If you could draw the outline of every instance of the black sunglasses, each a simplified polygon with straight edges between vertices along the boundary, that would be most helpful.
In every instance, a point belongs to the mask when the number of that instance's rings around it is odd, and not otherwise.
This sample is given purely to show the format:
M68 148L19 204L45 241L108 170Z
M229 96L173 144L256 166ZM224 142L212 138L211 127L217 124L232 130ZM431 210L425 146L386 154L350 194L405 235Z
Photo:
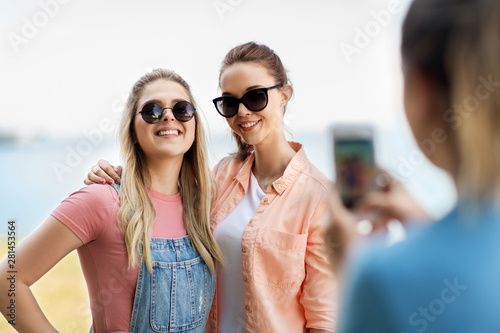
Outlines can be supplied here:
M142 109L138 114L140 113L144 121L150 124L155 124L161 121L163 117L165 109L171 109L175 119L181 122L186 122L192 119L196 110L192 104L186 101L178 101L173 107L169 107L163 108L158 104L154 102L150 102L144 105Z
M270 90L284 86L283 84L279 84L268 88L259 88L251 90L247 92L239 99L231 96L224 96L213 99L213 104L221 116L228 118L235 116L238 112L239 104L242 103L248 110L253 111L261 111L267 106L268 102L268 90Z

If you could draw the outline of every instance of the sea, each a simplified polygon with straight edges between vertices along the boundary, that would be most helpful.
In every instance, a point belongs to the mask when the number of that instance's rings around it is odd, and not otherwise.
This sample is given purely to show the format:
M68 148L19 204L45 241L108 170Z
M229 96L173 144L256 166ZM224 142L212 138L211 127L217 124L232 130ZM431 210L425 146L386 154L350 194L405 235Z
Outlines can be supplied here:
M9 221L16 221L17 236L23 238L40 225L61 202L72 193L85 186L83 182L91 168L100 159L105 159L114 164L120 164L119 147L116 139L102 136L81 136L69 139L53 138L49 136L38 136L27 139L2 137L0 141L0 237L5 240ZM402 182L428 212L432 216L439 218L452 208L456 200L455 190L449 178L441 171L434 167L424 158L415 153L408 138L402 140L400 133L386 133L380 136L380 143L377 148L380 164ZM333 154L328 131L306 131L294 133L290 140L301 142L309 158L318 169L334 180ZM236 145L229 134L224 132L209 136L208 145L210 166L214 166L220 159L236 150Z

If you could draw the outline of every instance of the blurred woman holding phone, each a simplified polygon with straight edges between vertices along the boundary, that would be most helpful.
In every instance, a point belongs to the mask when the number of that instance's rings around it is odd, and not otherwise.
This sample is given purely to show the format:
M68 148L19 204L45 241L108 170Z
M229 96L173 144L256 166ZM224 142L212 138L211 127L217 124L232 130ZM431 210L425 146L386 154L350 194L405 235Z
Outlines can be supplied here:
M366 251L353 255L342 264L345 274L345 287L338 328L342 333L367 332L500 332L500 283L500 266L498 258L500 251L500 113L500 2L496 0L414 0L403 24L402 45L405 111L416 141L421 144L437 130L444 131L446 138L428 158L437 166L447 171L455 181L459 196L457 206L442 219L411 233L406 240L389 247L368 244ZM345 244L354 237L352 223L353 217L346 214L340 216L332 209L334 232L329 236L331 244ZM348 239L338 239L343 228ZM342 247L331 249L338 254L342 252Z

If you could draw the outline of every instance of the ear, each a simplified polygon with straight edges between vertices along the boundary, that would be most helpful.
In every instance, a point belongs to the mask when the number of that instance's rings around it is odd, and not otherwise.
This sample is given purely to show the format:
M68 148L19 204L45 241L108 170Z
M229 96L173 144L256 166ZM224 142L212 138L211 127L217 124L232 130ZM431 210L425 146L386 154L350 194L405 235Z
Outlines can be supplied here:
M280 106L283 107L287 105L293 94L293 89L291 85L287 84L278 90L280 91L282 100Z

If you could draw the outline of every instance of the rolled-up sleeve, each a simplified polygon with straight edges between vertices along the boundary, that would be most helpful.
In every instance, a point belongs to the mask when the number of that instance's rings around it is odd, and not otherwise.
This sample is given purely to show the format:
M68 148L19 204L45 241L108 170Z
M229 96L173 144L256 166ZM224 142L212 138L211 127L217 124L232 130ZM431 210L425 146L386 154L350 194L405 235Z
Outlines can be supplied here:
M305 309L306 327L311 328L333 331L336 324L337 308L337 284L336 277L330 263L325 242L325 234L329 219L327 211L326 190L324 194L320 199L309 224L309 234L305 257L305 266L306 274L303 286L303 292L301 296L301 303Z

